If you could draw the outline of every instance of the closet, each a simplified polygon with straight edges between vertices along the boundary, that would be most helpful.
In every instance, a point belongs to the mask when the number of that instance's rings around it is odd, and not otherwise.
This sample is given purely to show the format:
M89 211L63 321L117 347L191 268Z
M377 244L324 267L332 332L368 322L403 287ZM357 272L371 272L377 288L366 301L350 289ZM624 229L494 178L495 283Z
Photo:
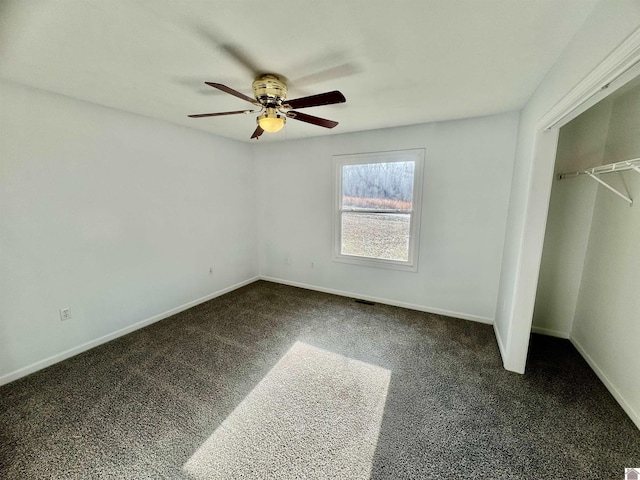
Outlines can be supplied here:
M631 81L580 115L560 129L555 168L556 176L552 189L534 315L532 331L569 338L627 412L638 425L640 410L640 76Z

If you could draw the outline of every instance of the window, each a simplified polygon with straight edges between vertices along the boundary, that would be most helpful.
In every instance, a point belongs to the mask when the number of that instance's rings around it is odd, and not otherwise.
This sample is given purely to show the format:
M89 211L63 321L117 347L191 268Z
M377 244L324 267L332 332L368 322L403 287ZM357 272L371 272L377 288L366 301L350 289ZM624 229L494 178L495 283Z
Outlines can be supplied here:
M417 271L417 257L424 156L424 149L333 156L336 175L336 201L334 257L336 261L389 268Z

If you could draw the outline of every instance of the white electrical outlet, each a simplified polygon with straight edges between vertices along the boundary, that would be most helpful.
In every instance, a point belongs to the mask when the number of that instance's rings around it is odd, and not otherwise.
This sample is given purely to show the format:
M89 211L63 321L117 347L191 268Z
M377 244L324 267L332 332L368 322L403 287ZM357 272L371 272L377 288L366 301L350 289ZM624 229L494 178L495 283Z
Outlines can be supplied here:
M64 321L69 319L72 317L71 312L69 307L65 307L65 308L60 309L60 317L61 321Z

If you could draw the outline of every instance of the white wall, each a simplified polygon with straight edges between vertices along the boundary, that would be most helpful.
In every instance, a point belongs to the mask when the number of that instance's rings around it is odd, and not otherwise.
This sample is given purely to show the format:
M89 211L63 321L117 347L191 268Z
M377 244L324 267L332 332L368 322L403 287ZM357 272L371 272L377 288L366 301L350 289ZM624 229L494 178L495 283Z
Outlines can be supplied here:
M557 180L557 173L574 172L601 165L603 160L613 101L604 100L562 128L559 137L552 189L533 319L533 331L565 338L570 337L579 292L598 184L589 178L580 177Z
M517 112L487 117L333 136L274 144L254 146L257 165L258 212L260 241L260 274L287 283L298 284L359 297L383 299L387 302L491 323L494 317L518 119ZM333 172L332 155L425 147L426 153L418 273L347 264L332 261L333 243Z
M504 252L496 314L496 320L494 325L503 356L504 367L517 372L524 373L534 305L554 163L557 130L548 131L537 138L538 121L583 78L640 25L640 3L636 0L603 0L597 4L592 13L540 85L521 113Z
M180 306L252 278L257 274L257 254L253 163L249 146L203 133L9 83L1 83L0 130L2 134L0 152L0 384L76 352L95 341ZM61 323L59 308L70 307L73 318Z

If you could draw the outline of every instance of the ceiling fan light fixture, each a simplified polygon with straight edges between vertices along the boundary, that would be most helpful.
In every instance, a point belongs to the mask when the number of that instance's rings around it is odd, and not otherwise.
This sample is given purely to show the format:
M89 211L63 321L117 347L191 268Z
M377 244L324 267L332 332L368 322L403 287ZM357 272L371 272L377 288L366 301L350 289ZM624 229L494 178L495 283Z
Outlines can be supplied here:
M267 132L274 133L280 131L284 126L286 122L286 118L278 113L274 108L267 108L266 112L258 117L257 122L262 129Z

